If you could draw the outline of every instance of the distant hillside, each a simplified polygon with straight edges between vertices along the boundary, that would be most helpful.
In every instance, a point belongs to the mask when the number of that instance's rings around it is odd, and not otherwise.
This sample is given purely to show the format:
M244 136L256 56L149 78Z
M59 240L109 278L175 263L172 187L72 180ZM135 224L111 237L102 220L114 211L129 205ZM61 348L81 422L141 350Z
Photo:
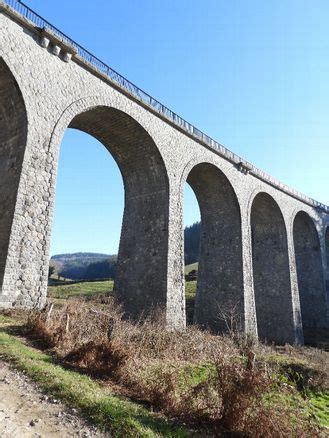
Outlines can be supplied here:
M79 263L87 264L93 262L103 260L111 256L107 254L92 253L88 252L77 252L79 253L74 253L60 254L52 256L51 259L55 261L60 263L63 262L70 262L74 263L76 261Z
M199 258L200 235L201 233L201 222L197 222L190 226L185 228L184 233L184 247L185 265L188 265L197 262Z
M52 256L50 262L50 266L54 267L55 272L54 273L55 277L58 275L68 279L79 280L106 279L115 277L116 264L117 260L117 255L113 255L85 252L77 252L79 253L60 254ZM189 265L198 261L201 226L201 222L199 222L185 228L184 233L185 242L184 247L185 265Z
M55 274L59 275L62 277L76 280L85 279L91 279L114 278L117 256L113 255L94 253L86 253L78 252L80 253L65 254L53 255L50 261L50 266L53 266L55 270Z

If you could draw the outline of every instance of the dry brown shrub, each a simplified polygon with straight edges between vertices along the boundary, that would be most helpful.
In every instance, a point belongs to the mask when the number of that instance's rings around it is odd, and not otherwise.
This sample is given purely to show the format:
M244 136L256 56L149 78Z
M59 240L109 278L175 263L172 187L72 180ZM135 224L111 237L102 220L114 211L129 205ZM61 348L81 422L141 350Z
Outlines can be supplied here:
M90 341L68 353L63 359L64 364L68 364L75 367L88 372L98 377L114 377L123 366L128 357L127 353L121 349L120 343L112 342L97 343L93 341Z
M122 310L111 298L105 306L86 302L81 299L69 299L62 307L54 307L50 313L48 306L43 312L32 312L29 318L28 329L32 332L35 327L35 332L41 337L44 330L53 337L56 351L64 355L88 342L93 341L99 344L110 341L119 342L135 359L142 358L161 360L181 360L186 361L191 360L195 362L214 359L221 351L228 353L236 354L236 348L230 339L213 335L205 331L202 331L195 327L190 327L180 332L166 330L164 316L158 310L156 316L150 315L134 323L124 319Z
M35 326L36 333L40 327L45 327L48 333L50 333L54 341L54 346L57 352L64 355L90 341L94 341L100 344L109 340L109 337L117 322L121 322L122 316L120 312L120 308L109 305L106 312L101 308L88 306L82 299L69 299L62 307L46 307L46 309L40 312L35 312L30 315L27 327L31 329Z
M289 438L293 437L306 438L314 438L322 436L320 431L311 420L311 419L301 415L296 416L296 412L291 407L278 402L274 404L267 404L260 400L258 400L250 409L249 413L243 417L243 423L234 427L233 432L234 432L239 428L242 432L243 436L256 437L281 438Z
M124 319L122 309L109 297L106 302L85 302L80 299L68 300L64 307L48 307L45 311L32 313L27 324L29 333L43 340L45 346L53 348L66 364L94 375L110 377L125 387L134 398L145 401L169 415L182 419L187 423L206 428L216 434L225 430L241 436L283 437L287 436L316 436L316 430L306 417L299 415L300 409L273 399L268 403L274 385L281 385L273 380L274 369L270 369L262 359L257 360L257 356L264 353L263 348L253 344L251 340L241 335L227 336L216 336L192 326L180 332L166 330L163 315L158 311L134 323ZM212 370L202 378L193 380L190 371L208 369ZM285 394L286 388L278 386L280 394Z
M217 419L228 431L240 433L246 436L287 437L298 435L304 437L315 436L318 432L307 416L296 419L297 409L288 401L292 394L276 380L277 376L273 374L273 370L263 364L257 364L252 360L253 352L248 350L244 361L235 361L228 357L219 359L216 363L216 371L217 375L216 384L220 400L221 410ZM280 385L280 401L273 396L274 386Z
M39 348L43 349L47 349L55 347L56 343L53 330L49 328L47 324L42 317L40 312L30 312L28 316L27 321L25 327L26 333L29 337L31 339L38 344Z
M205 424L213 421L218 410L219 402L218 395L214 389L211 378L196 384L191 384L188 374L185 374L187 363L167 364L157 362L149 365L149 369L141 370L139 376L135 374L131 376L135 396L147 400L154 406L161 409L165 414L183 419L187 423L195 425Z

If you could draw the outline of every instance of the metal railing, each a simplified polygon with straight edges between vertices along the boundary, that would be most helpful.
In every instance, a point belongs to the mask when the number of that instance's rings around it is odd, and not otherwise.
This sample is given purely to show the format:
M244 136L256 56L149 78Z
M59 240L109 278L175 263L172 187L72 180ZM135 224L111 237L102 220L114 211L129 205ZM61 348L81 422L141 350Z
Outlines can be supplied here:
M67 45L73 47L79 57L103 74L105 74L109 79L126 92L128 91L133 97L154 110L167 120L217 152L235 164L241 163L248 168L253 175L306 203L329 213L329 207L312 199L282 183L253 165L208 136L145 92L103 62L47 21L22 2L17 0L3 0L3 2L12 8L23 17L27 19L37 27L49 29L53 34Z

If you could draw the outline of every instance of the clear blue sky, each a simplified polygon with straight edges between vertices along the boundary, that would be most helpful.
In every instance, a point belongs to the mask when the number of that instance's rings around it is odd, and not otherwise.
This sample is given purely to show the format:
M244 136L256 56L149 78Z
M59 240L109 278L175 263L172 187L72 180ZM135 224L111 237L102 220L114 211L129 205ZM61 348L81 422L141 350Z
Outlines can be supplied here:
M261 0L129 0L123 1L27 0L27 4L107 63L175 111L232 150L287 184L322 202L329 204L329 173L328 169L329 149L329 2L325 0ZM73 131L68 131L63 142L60 165L52 248L52 253L82 250L116 253L118 244L123 204L122 182L118 169L104 147L86 135ZM198 219L198 211L190 191L188 191L185 212L186 224Z

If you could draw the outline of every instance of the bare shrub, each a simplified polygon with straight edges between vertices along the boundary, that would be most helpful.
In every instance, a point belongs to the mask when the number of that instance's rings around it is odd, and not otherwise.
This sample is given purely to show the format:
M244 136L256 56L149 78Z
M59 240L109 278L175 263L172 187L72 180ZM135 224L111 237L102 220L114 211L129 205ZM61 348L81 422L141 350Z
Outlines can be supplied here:
M55 347L57 352L64 354L82 345L91 341L96 341L100 343L108 341L111 332L117 323L121 323L122 317L122 313L120 307L115 305L108 305L106 313L102 308L92 307L88 306L82 299L69 299L63 306L54 308L50 314L48 308L42 311L30 313L27 324L27 330L34 332L41 338L51 336L52 338L51 346Z
M291 396L288 389L283 387L271 368L263 365L251 364L249 360L237 362L227 357L219 359L216 363L216 387L220 398L221 410L218 420L228 431L244 433L252 436L285 437L294 436L298 429L299 436L315 436L316 430L314 426L306 416L299 418L296 423L296 407L288 403ZM281 400L276 399L273 395L275 387L280 390Z
M28 316L27 321L25 327L26 332L33 341L37 342L38 346L46 349L51 348L56 346L56 342L52 328L48 327L47 323L42 317L40 312L30 312Z
M63 361L66 364L73 365L74 367L84 371L88 370L90 374L92 374L98 377L113 377L124 364L128 357L127 352L123 351L121 345L115 342L111 342L97 343L93 341L90 341L85 343L81 346L71 351L66 355L64 356Z
M291 400L298 399L296 389L280 380L277 368L262 359L264 352L253 340L232 329L228 336L217 336L190 326L184 331L177 332L165 330L164 315L159 310L134 323L124 319L122 309L110 298L106 298L106 303L93 301L87 303L80 299L68 300L64 306L31 313L27 325L28 334L42 340L45 346L54 350L64 363L99 377L109 377L124 387L133 398L145 401L170 416L182 419L187 423L209 430L218 435L223 431L248 436L280 437L291 436L316 436L317 432L301 406Z
M228 333L234 338L238 333L243 333L243 324L241 312L242 307L240 301L235 301L224 305L218 301L216 304L217 310L217 314L218 314L217 318L221 325L226 331Z

